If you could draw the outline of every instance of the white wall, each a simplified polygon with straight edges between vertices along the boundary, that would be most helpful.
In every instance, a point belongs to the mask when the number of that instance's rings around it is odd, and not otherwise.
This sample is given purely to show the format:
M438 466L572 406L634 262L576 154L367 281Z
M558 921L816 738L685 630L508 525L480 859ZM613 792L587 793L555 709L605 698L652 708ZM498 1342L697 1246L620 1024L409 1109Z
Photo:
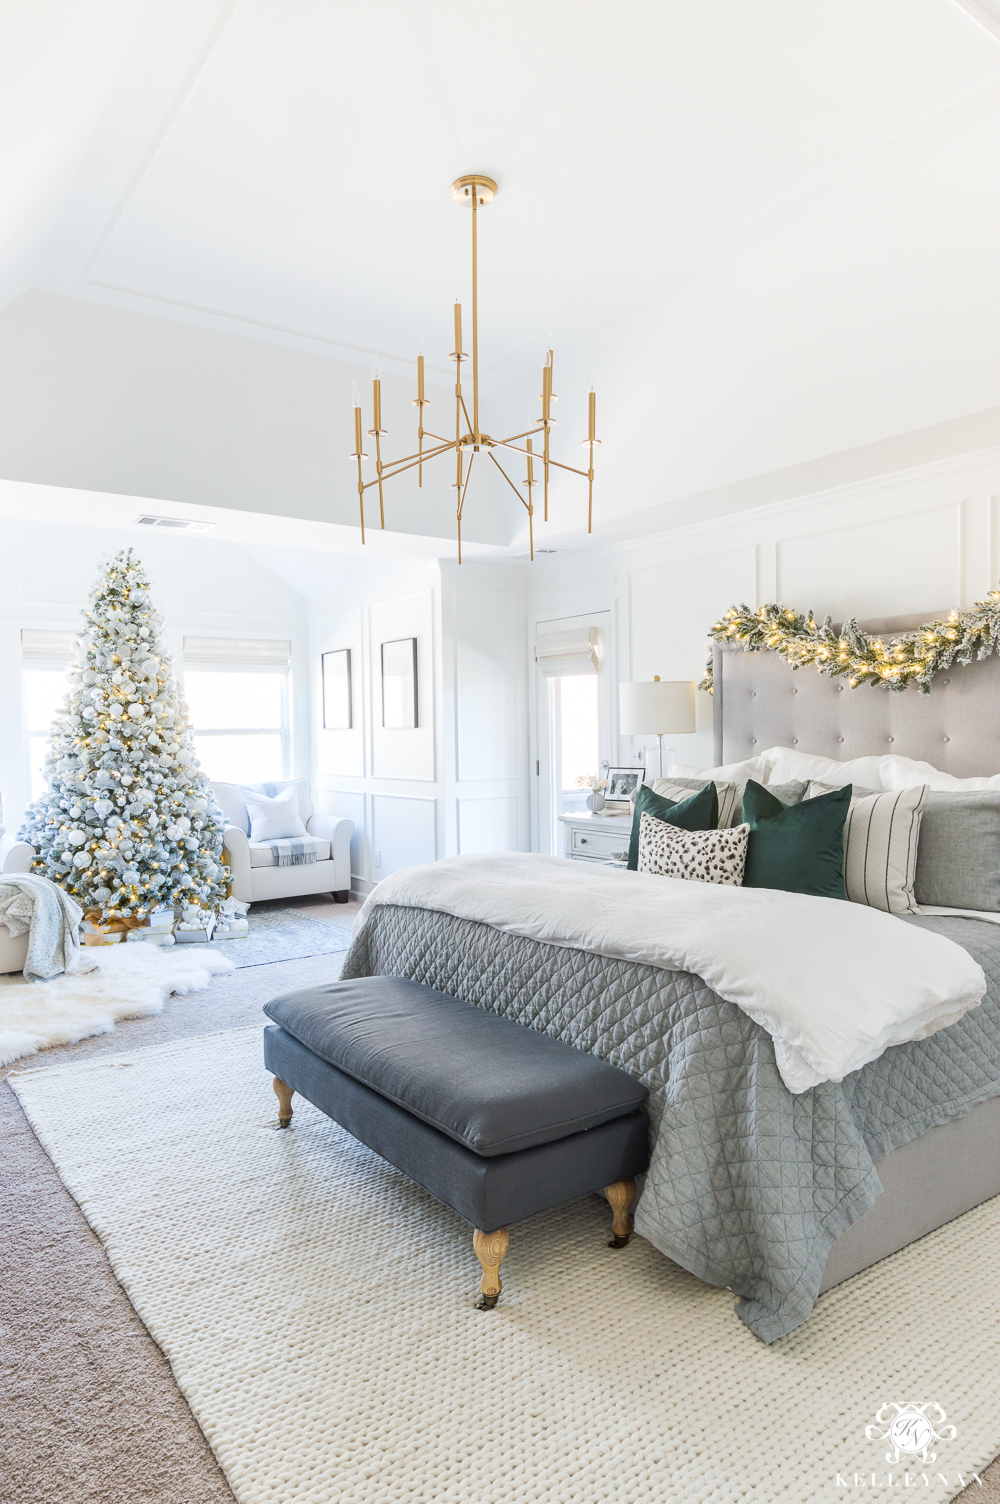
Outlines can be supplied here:
M183 634L274 637L292 641L290 776L310 772L313 710L309 693L309 626L305 600L241 546L195 537L144 535L88 526L70 527L6 519L2 524L2 577L0 581L0 781L8 830L16 830L31 795L21 676L21 628L26 626L74 631L103 560L122 547L133 546L151 575L154 603L165 619L165 637L177 672L181 671Z
M998 580L997 499L1000 495L1000 449L901 473L876 484L860 484L587 554L567 552L533 566L529 577L528 620L608 609L617 625L616 679L701 679L707 655L706 631L730 604L745 601L754 606L779 599L789 606L838 620L921 612L929 615L982 598ZM704 766L712 763L712 701L707 694L698 694L698 730L690 736L669 737L678 760ZM620 738L618 758L630 761L633 748L654 739ZM537 757L537 728L532 727L531 759Z
M312 598L314 669L318 696L321 653L338 648L351 648L355 721L351 731L326 731L316 718L316 778L319 809L353 819L356 829L352 852L352 885L360 893L394 870L454 853L526 848L531 840L528 810L524 572L519 566L440 565L423 569L370 571L350 589L335 592L339 610L330 610L330 597ZM380 644L406 636L417 638L419 709L416 729L386 729L381 724Z
M0 476L14 480L358 526L357 472L349 457L354 447L352 388L356 384L362 403L367 483L375 476L370 360L318 355L259 340L32 290L0 313ZM451 464L444 456L425 467L424 484L418 488L416 469L385 485L385 521L387 530L450 539L456 535ZM415 369L387 360L382 379L383 460L416 452ZM499 482L483 474L472 487L462 529L468 543L507 544L517 520ZM426 391L440 422L449 411L450 387L428 369ZM365 492L366 527L376 529L380 518L377 488Z

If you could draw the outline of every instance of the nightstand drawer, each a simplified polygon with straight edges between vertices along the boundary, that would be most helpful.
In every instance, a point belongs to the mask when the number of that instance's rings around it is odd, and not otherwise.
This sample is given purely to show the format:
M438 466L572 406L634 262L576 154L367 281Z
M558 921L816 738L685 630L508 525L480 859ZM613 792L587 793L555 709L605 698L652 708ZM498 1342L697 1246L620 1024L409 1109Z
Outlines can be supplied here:
M606 831L594 830L589 827L583 830L576 827L570 827L569 854L603 860L607 860L616 854L628 850L629 840L629 830Z

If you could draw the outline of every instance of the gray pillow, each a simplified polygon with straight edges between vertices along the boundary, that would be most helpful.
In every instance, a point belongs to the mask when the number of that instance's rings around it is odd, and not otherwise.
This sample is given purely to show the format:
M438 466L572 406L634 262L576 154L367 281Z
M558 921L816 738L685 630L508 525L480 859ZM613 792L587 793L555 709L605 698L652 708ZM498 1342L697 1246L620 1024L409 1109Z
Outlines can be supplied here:
M929 791L925 802L920 833L915 880L915 895L918 904L986 911L1000 911L1000 792L984 791L937 792Z
M738 783L716 781L716 787L719 806L718 829L732 828L742 823L742 798L746 783L744 779ZM650 781L654 792L668 798L684 797L705 787L708 779L669 777ZM801 802L806 789L805 782L791 781L783 784L768 784L766 789L787 806Z

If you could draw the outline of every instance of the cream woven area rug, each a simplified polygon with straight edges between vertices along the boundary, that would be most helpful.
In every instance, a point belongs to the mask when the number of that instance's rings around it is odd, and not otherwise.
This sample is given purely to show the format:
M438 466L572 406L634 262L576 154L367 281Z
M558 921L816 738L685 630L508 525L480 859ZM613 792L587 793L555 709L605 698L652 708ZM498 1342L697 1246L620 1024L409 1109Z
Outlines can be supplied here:
M241 1504L468 1504L592 1504L870 1501L901 1493L924 1500L951 1500L1000 1449L1000 1197L826 1295L803 1328L767 1349L734 1317L732 1295L699 1284L638 1238L622 1253L607 1249L610 1211L600 1198L586 1198L515 1228L503 1268L504 1296L493 1314L473 1309L478 1274L467 1225L297 1097L293 1130L276 1132L276 1103L261 1058L260 1030L242 1029L95 1060L18 1072L10 1079L38 1135L105 1246L120 1282L161 1346ZM910 1455L888 1464L889 1442L865 1437L881 1406L922 1404L941 1435L933 1463Z

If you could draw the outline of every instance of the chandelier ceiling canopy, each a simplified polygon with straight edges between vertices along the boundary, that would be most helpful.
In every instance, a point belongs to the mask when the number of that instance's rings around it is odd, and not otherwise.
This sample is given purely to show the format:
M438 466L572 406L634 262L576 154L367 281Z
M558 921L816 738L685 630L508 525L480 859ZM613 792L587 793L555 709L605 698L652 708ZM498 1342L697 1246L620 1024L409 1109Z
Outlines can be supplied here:
M472 413L470 417L462 387L462 364L471 358L462 348L462 304L454 304L454 348L449 357L455 362L455 437L449 439L424 427L425 390L423 354L418 355L417 367L418 451L396 460L382 460L381 441L388 433L382 426L380 377L373 376L373 425L367 432L375 441L376 477L365 481L362 465L369 456L363 451L363 426L360 399L354 403L355 448L351 456L357 463L362 544L365 540L364 491L378 487L381 526L384 530L384 482L416 466L418 485L422 487L424 464L449 453L454 453L458 558L461 564L462 519L475 459L482 453L501 472L528 515L530 558L534 560L533 487L542 484L544 519L547 523L550 465L584 477L588 482L588 533L592 530L594 450L601 442L596 437L596 393L589 392L588 435L582 446L588 449L588 469L582 470L550 458L551 403L557 400L552 388L553 349L547 350L542 372L541 413L529 429L500 440L482 432L480 425L478 359L478 296L477 241L479 211L492 202L498 192L496 182L481 173L463 175L452 184L452 197L472 210ZM526 498L496 455L497 449L523 456L526 475L521 482ZM536 478L535 462L541 462L541 482ZM534 440L541 439L541 449L534 448Z

